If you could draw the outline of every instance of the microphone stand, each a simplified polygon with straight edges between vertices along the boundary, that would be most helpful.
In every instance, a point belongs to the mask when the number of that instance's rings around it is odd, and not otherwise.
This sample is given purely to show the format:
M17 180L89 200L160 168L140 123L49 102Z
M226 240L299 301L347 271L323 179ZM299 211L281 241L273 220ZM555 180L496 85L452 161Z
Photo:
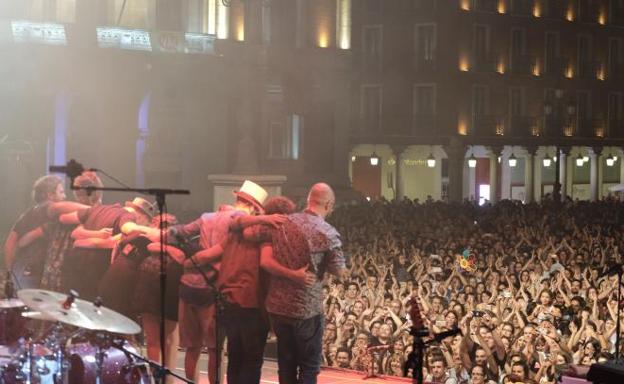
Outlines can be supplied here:
M185 190L153 188L135 188L95 187L78 187L74 185L74 179L81 174L84 169L79 163L72 159L68 165L72 164L72 168L65 171L69 176L71 180L71 190L84 190L90 193L97 191L120 192L132 192L141 194L154 196L157 202L159 214L160 242L160 289L161 293L160 302L161 306L160 323L160 337L161 363L164 368L166 359L165 336L165 296L166 284L165 255L163 230L164 224L163 215L166 205L166 195L189 195L191 191ZM160 379L161 384L165 384L164 374ZM59 171L51 167L50 171Z
M154 376L158 379L164 380L167 374L188 384L193 384L195 382L174 372L165 366L144 357L136 353L125 348L122 343L115 342L111 343L113 347L123 352L123 353L143 362L149 365L155 372Z

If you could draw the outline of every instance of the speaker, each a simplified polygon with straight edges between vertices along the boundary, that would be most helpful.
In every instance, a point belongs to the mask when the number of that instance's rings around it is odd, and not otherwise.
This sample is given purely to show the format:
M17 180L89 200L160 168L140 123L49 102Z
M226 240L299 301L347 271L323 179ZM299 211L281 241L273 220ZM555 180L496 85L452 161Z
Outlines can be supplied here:
M624 383L624 365L622 361L608 361L608 362L597 364L592 364L590 369L587 375L587 379L595 384L619 384Z

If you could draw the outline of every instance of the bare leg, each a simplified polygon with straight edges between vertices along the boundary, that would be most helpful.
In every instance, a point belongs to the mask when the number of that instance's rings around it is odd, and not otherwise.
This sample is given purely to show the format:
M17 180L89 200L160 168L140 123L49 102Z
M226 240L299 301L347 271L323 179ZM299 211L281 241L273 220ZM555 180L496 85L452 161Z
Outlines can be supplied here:
M185 373L187 378L192 380L198 383L197 376L197 364L201 351L201 347L190 347L186 348L185 359Z

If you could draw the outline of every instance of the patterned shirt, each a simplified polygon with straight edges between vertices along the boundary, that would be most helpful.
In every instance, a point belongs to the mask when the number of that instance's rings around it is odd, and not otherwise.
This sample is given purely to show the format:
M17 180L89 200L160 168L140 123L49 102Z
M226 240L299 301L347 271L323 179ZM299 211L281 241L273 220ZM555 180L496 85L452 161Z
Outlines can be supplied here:
M323 297L321 281L325 272L337 275L345 267L345 263L340 236L336 229L319 216L310 211L306 211L289 215L287 223L281 228L274 231L272 240L274 258L281 264L292 269L297 269L309 264L308 270L317 276L317 281L309 287L297 283L288 279L275 276L271 276L266 303L267 312L274 314L297 319L306 319L322 314L322 303Z

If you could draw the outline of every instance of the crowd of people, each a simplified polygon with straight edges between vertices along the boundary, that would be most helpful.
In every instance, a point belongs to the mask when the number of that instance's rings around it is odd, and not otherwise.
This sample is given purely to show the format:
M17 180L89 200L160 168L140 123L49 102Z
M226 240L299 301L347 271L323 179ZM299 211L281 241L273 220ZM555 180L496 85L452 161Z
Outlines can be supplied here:
M336 210L330 220L342 234L345 252L350 258L350 278L344 281L327 280L324 308L327 321L323 341L323 358L326 365L382 374L404 376L403 367L414 345L409 332L413 319L409 318L411 297L418 298L426 327L435 334L459 327L463 333L431 345L427 350L424 366L426 381L446 383L554 383L561 367L571 363L585 365L614 358L617 311L617 276L603 274L610 265L621 262L622 226L620 201L610 199L599 202L555 202L551 200L525 205L519 202L505 201L481 207L471 202L456 204L428 201L422 203L406 200L399 202L376 201L343 206ZM460 263L465 253L476 257L476 270L468 270Z

